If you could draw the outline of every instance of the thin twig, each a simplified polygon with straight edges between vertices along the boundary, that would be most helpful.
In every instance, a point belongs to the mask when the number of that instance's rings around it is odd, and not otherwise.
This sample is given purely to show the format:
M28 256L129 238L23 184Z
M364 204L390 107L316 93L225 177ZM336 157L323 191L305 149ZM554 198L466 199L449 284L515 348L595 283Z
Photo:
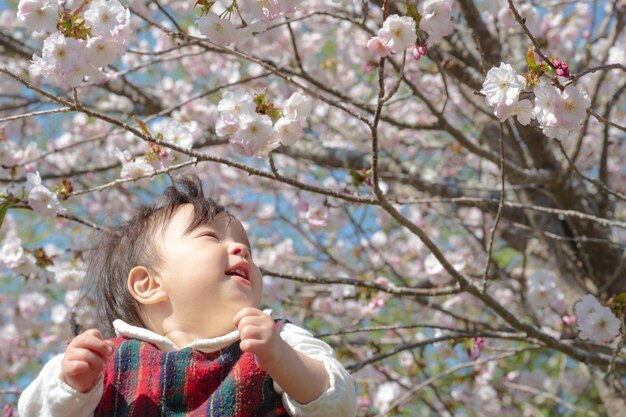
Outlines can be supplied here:
M68 112L74 110L69 107L61 107L57 108L48 110L38 111L22 114L5 117L0 119L0 123L16 120L24 118L36 117L37 116L58 113Z
M482 291L484 294L487 290L487 279L491 263L496 230L498 225L504 208L505 188L504 156L504 149L503 140L504 132L502 123L500 123L500 134L499 139L500 155L501 185L501 189L499 202L497 211L493 226L492 226L488 248L486 265L483 276L482 285Z

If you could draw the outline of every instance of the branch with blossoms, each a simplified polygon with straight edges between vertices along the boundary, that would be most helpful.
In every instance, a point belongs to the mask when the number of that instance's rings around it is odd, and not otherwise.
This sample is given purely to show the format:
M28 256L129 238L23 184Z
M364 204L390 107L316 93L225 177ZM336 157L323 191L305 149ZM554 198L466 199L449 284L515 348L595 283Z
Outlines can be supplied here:
M81 267L82 230L106 223L111 213L121 213L148 193L158 194L171 175L191 172L210 178L222 203L245 218L258 263L264 266L267 303L291 317L311 323L317 335L328 335L342 362L354 364L376 357L355 373L363 415L412 414L418 405L433 415L462 414L518 415L534 404L505 382L527 386L528 369L542 368L540 380L563 382L555 398L602 413L600 400L564 385L573 371L589 367L595 376L611 370L618 377L624 373L623 330L618 330L624 235L620 134L623 130L621 36L617 9L600 10L604 2L562 5L532 2L515 6L524 28L508 3L433 0L325 3L313 2L197 2L139 2L128 8L115 0L98 0L83 4L50 0L20 0L18 19L0 12L3 69L0 78L0 152L2 193L24 196L11 207L0 207L5 232L0 257L22 294L2 294L2 340L15 348L0 353L0 361L19 363L23 357L40 357L63 339L74 285L67 272ZM531 343L542 349L496 361L498 368L474 359ZM119 58L102 67L88 58L100 48L120 48ZM0 365L0 380L29 372ZM61 216L73 216L92 225L54 221ZM111 17L108 34L93 16ZM464 362L468 356L472 362L445 375L452 362ZM63 254L45 239L47 233L62 243ZM80 58L81 66L66 62L65 54ZM561 362L541 361L548 353ZM541 412L556 412L551 401ZM44 222L27 232L43 214ZM384 357L399 345L407 348ZM12 335L13 322L22 334ZM36 24L45 28L32 36ZM23 216L21 208L37 210Z

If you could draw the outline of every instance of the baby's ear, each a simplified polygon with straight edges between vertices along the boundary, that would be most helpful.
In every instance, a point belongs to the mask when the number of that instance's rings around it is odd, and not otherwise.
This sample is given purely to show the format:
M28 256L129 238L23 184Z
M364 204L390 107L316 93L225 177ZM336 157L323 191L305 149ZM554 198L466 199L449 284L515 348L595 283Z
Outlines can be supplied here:
M127 282L127 287L132 297L143 305L155 304L167 300L167 294L160 281L143 266L136 266L129 272Z

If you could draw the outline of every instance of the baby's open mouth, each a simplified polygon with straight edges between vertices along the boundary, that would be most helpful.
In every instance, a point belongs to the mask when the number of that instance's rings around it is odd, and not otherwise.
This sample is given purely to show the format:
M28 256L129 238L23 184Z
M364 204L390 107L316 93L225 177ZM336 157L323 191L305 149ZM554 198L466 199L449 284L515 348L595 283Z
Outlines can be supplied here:
M231 269L227 271L226 270L226 275L230 276L235 275L240 277L248 281L249 281L248 274L248 270L247 266L242 264L243 265L238 265Z

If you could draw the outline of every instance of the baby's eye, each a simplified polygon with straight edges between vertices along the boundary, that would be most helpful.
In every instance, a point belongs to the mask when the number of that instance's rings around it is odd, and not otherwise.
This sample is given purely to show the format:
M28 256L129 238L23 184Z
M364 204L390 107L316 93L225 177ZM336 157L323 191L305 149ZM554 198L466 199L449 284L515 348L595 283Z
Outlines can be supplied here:
M219 240L218 236L214 233L204 233L200 236L206 237L213 238L211 239Z

